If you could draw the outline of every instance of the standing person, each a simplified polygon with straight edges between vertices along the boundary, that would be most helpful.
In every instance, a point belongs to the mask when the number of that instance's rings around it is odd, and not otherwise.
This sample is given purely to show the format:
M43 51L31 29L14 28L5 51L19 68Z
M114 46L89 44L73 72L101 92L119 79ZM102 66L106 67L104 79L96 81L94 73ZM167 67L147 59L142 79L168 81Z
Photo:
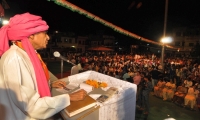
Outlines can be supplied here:
M137 85L139 85L139 84L141 80L141 76L139 71L137 71L133 78L133 83Z
M155 66L154 69L150 72L151 78L152 86L154 89L155 84L156 86L159 78L159 77L162 73L160 71L159 72Z
M81 100L85 97L86 93L84 90L82 90L72 94L65 94L52 97L50 91L48 83L50 78L49 77L49 72L46 66L37 52L37 50L45 48L48 42L49 38L46 32L49 28L45 21L39 16L34 15L27 13L22 14L18 14L11 18L8 25L4 26L0 29L0 67L0 113L1 119L6 120L15 120L46 119L52 116L62 110L70 104L70 101L74 101ZM59 80L57 80L52 83L51 87L60 87L67 84ZM9 47L9 41L13 43Z
M179 65L176 69L176 86L180 86L182 84L181 81L181 72L182 74L181 69Z
M170 79L174 82L172 83L177 83L173 80L176 80L173 78L176 78L176 71L175 64L172 64L170 68Z
M137 86L136 100L137 102L138 100L141 101L141 92L142 88L141 81L143 80L144 74L144 73L139 74L141 73L138 71L137 70L136 74L132 79L134 84L138 85Z
M150 77L149 76L145 76L144 79L143 85L142 96L142 108L140 108L140 110L144 110L144 114L148 114L149 112L149 95L152 89L152 83L150 81Z

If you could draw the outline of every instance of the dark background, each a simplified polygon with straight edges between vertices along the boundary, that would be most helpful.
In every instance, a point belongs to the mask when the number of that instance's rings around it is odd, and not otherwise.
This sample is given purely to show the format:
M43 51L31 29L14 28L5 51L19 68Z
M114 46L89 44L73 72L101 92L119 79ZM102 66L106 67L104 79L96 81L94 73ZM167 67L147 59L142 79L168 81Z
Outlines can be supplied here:
M159 41L163 34L164 19L165 7L165 0L67 0L70 2L91 13L98 16L103 19L131 32L148 39ZM105 26L100 23L94 21L76 12L74 12L69 9L63 7L56 4L52 1L42 0L6 0L11 8L5 10L5 17L9 17L19 13L30 12L30 13L42 16L44 20L46 20L50 27L50 30L55 31L53 30L66 31L64 32L71 31L81 34L95 33L98 30L102 30L108 34L114 35L119 38L123 38L132 39L116 32L112 29ZM198 25L200 20L199 14L200 12L200 0L169 0L168 8L167 29L167 34L172 32L173 28L183 26Z

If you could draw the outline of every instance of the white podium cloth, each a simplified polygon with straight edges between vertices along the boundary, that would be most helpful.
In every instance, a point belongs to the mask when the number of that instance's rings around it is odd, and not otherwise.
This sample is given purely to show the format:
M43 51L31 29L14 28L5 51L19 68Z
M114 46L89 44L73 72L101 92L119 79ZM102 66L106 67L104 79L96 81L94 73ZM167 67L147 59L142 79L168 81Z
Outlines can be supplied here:
M116 87L119 89L119 93L113 96L112 97L112 98L107 101L100 107L99 112L99 120L134 120L135 118L136 100L137 85L124 81L120 80L110 76L106 75L93 71L87 71L74 75L68 76L68 79L70 83L76 83L80 84L89 79L92 80L96 80L102 82L106 82L108 85L108 87Z

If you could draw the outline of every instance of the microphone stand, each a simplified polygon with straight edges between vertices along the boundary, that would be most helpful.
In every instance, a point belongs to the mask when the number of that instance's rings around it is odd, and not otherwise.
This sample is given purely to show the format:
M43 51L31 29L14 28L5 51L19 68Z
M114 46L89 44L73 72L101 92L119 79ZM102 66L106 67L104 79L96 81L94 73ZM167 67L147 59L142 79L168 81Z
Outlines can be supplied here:
M68 59L68 61L66 61L74 66L76 66L76 63L75 65L72 61L71 63Z

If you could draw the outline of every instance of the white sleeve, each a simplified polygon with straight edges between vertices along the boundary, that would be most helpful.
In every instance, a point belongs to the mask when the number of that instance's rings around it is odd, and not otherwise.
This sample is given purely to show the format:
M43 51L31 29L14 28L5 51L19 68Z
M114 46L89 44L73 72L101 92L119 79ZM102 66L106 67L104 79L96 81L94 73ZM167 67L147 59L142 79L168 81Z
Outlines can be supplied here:
M67 94L60 95L55 97L46 97L40 98L40 96L37 91L37 86L34 79L35 78L33 73L32 72L31 67L29 65L29 61L26 60L16 54L12 54L8 56L7 56L3 63L2 64L3 77L6 84L6 88L10 97L11 101L12 102L16 105L15 108L17 108L21 110L26 115L36 119L45 119L50 117L57 113L63 109L70 104L70 102L69 95Z

